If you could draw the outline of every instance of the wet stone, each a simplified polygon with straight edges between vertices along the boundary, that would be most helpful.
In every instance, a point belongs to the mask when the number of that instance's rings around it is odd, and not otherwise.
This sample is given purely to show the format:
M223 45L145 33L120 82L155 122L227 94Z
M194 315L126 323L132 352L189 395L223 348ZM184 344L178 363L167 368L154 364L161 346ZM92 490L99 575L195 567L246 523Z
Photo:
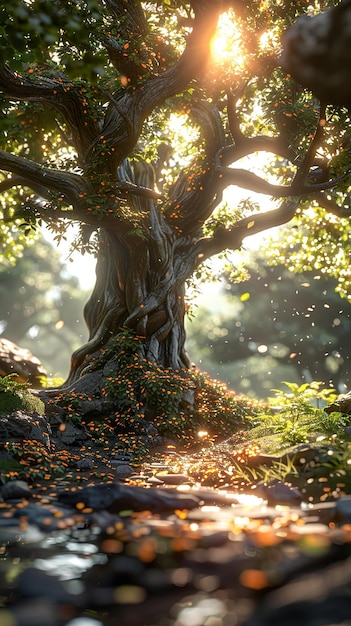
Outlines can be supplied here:
M43 596L43 589L44 591L45 597L60 603L67 603L78 606L82 605L86 600L83 594L73 594L69 592L67 588L61 580L59 576L51 573L49 574L35 567L29 567L19 575L18 582L18 586L19 590L24 597L39 598Z
M111 513L107 511L95 511L90 514L90 522L97 527L102 531L104 531L109 528L113 528L117 524L122 522L122 518L115 514Z
M47 599L40 598L36 599L30 599L10 609L0 609L0 624L7 626L15 625L18 626L57 626L58 623L56 615L57 605L53 600Z
M131 458L130 460L126 460L114 459L115 460L111 460L110 462L113 467L124 466L130 466L130 464Z
M85 506L94 510L106 510L115 513L125 509L130 509L136 511L142 511L147 510L160 512L181 509L192 509L197 507L199 503L198 499L191 495L184 495L172 490L153 488L145 489L140 487L125 485L119 483L107 484L102 483L87 487L80 490L59 492L58 497L58 501L73 507L78 503L84 502Z
M273 481L267 484L259 484L254 494L265 499L271 507L278 504L283 505L298 506L303 500L303 495L299 490L290 486L289 484L282 481Z
M228 492L223 494L213 489L199 488L191 488L191 494L198 498L202 502L200 503L208 506L213 505L224 506L228 506L231 504L239 504L238 494Z
M164 481L160 479L155 476L152 476L148 478L146 482L149 484L158 485L164 484Z
M150 463L148 466L153 470L167 470L169 466L167 464L161 463Z
M70 516L71 512L66 509L67 508L52 505L48 506L30 503L17 509L13 513L13 519L17 519L18 521L26 520L28 524L36 525L41 530L48 532L60 529L67 522L67 518Z
M162 481L163 483L171 485L178 485L185 484L191 482L192 482L187 475L183 474L156 474L156 478Z
M304 511L306 516L314 516L324 524L328 524L335 520L336 508L336 501L329 501L327 502L323 502L308 506Z

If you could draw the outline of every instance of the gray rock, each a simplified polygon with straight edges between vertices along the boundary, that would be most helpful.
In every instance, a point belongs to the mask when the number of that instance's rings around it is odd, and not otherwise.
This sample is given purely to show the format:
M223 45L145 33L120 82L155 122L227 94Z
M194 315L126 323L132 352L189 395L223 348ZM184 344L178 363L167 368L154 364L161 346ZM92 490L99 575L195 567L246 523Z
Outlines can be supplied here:
M86 431L81 427L76 426L70 422L65 422L65 429L60 430L60 438L63 445L72 445L76 443L81 441L85 441L88 437Z
M94 464L91 458L81 458L77 463L77 468L79 469L86 470L93 469Z
M114 457L114 461L124 462L128 462L128 463L134 458L132 454L127 452L125 453L116 453Z
M15 499L20 499L28 497L32 494L28 485L25 481L17 480L7 482L2 488L1 491L1 496L5 501Z
M9 340L2 337L0 339L0 376L6 376L10 374L17 374L17 382L29 382L33 388L42 388L42 378L47 378L47 373L39 360L26 348L21 347Z
M336 504L336 508L335 517L338 522L347 523L351 523L351 495L347 495L349 496L344 496L339 499Z
M0 436L1 440L12 441L35 440L45 445L48 450L50 450L50 441L51 429L46 417L35 413L31 415L19 410L7 415L0 415Z
M124 479L129 477L134 473L134 469L129 465L128 465L122 464L124 465L119 465L115 468L115 472L116 478L120 479Z
M168 473L170 474L156 474L156 478L162 481L163 483L171 485L178 485L185 484L191 482L193 482L187 475L183 474L174 474Z

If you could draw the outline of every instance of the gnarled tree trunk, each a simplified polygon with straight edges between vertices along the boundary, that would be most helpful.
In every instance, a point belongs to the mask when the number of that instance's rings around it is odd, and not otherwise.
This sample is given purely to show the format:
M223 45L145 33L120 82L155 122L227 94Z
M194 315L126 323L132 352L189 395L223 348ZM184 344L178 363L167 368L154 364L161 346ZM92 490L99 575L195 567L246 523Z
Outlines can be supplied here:
M143 345L144 358L165 368L181 369L189 367L189 361L184 348L185 337L184 324L185 307L184 300L184 275L189 274L186 250L178 251L179 243L169 232L163 233L163 259L157 245L153 240L149 242L132 234L128 241L122 241L117 233L113 230L103 230L101 234L99 255L97 263L95 287L85 309L85 317L89 330L89 340L87 344L75 352L72 358L72 366L66 385L72 383L84 374L84 370L97 353L105 348L111 338L126 328L130 328L139 336L144 338Z
M136 336L134 357L161 370L182 371L185 379L190 363L184 347L185 341L184 319L185 315L185 284L198 262L195 236L192 245L189 233L183 237L170 227L164 216L164 209L154 199L134 196L129 201L140 216L140 222L133 225L114 220L109 228L101 228L99 232L99 248L96 271L96 284L84 312L89 331L89 341L73 354L69 376L63 386L64 391L87 395L90 399L86 407L86 412L119 410L118 399L104 394L106 380L117 379L121 375L120 348L116 350L116 338L129 330ZM126 161L119 170L119 179L151 189L155 186L154 167L145 163L138 163L132 166ZM143 414L148 400L146 395L140 399L139 414Z

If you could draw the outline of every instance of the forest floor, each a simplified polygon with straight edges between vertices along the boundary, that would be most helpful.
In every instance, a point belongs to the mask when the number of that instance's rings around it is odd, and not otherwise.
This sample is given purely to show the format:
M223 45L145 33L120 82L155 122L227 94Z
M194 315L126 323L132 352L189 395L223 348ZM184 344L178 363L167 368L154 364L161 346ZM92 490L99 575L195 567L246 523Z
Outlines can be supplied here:
M60 452L76 462L68 464L66 473L55 479L45 475L30 483L16 477L2 486L0 508L0 626L184 626L345 626L351 624L351 474L335 462L338 455L330 443L311 442L289 447L282 452L267 453L267 437L252 431L242 431L222 443L211 442L186 452L172 442L165 442L140 464L130 453L115 454L106 447L74 447ZM269 451L276 435L269 433Z

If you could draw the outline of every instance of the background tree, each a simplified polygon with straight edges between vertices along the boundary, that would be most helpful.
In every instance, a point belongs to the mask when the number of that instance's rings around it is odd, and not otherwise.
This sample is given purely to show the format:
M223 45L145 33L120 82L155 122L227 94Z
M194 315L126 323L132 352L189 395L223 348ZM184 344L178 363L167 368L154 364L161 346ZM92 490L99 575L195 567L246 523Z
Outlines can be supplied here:
M57 250L47 240L39 239L34 246L27 247L14 266L3 264L0 270L0 335L31 351L41 361L49 375L62 378L67 375L70 357L73 349L78 348L87 335L83 315L79 313L88 297L87 293L80 288L78 278L69 274Z
M90 337L85 345L74 353L65 389L89 395L89 406L106 398L106 380L117 378L122 364L118 340L122 329L129 329L137 339L135 354L147 363L185 372L190 364L184 345L185 283L200 272L204 261L226 250L239 250L245 237L291 221L307 231L312 218L316 222L315 240L324 227L329 244L344 238L343 255L349 251L349 178L348 111L322 105L279 67L280 33L293 23L301 6L294 2L243 2L236 0L168 0L143 3L138 0L82 0L49 2L36 0L29 4L19 0L2 4L2 65L0 72L3 117L0 162L5 254L14 253L43 221L59 236L71 221L80 223L79 246L95 249L97 257L96 285L84 311ZM254 191L277 200L266 213L250 200L223 196L231 185ZM141 412L147 407L144 386L137 393ZM342 258L338 266L330 261L330 270L342 278ZM257 156L261 170L258 175L253 156ZM312 251L307 260L313 265L316 257Z
M270 266L259 254L250 254L247 265L248 278L236 284L225 277L214 304L212 299L200 305L194 317L187 327L189 353L195 361L201 360L201 366L213 376L219 376L237 391L261 398L271 395L270 390L281 386L282 380L301 382L321 381L342 393L350 384L350 360L349 338L351 330L351 306L345 298L341 298L335 291L336 281L315 272L292 273L283 265Z

